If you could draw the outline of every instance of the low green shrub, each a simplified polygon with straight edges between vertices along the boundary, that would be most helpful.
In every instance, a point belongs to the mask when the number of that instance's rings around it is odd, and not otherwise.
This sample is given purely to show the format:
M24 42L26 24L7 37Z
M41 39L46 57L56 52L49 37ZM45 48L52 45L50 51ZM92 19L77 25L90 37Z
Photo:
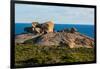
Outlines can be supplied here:
M38 46L30 44L22 44L20 45L21 44L15 46L15 64L16 66L31 65L47 64L63 63L67 63L80 62L84 62L93 61L94 59L94 48L71 48L73 49L69 48L56 46Z

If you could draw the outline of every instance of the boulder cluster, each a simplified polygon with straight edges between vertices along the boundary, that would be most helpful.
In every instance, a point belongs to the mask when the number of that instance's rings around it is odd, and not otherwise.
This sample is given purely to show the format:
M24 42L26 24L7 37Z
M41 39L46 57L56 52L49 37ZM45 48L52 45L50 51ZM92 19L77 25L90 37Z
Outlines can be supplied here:
M62 47L64 46L72 48L84 47L89 48L93 48L94 44L94 39L91 38L78 32L78 30L74 27L73 27L70 29L64 29L60 31L56 32L54 30L54 23L51 21L49 21L44 23L32 22L32 26L30 27L26 27L24 30L31 33L32 34L27 33L29 34L23 34L17 35L15 41L18 43L24 43L26 40L33 39L33 41L36 45L43 46L51 46L55 45L58 46L62 46ZM43 35L40 35L41 34Z
M67 28L56 32L62 32L73 33L78 32L76 28L74 27L73 27L69 29Z
M32 27L28 27L24 29L25 31L30 32L35 34L46 33L53 32L54 24L52 21L47 21L49 22L41 23L41 24L37 22L32 22Z

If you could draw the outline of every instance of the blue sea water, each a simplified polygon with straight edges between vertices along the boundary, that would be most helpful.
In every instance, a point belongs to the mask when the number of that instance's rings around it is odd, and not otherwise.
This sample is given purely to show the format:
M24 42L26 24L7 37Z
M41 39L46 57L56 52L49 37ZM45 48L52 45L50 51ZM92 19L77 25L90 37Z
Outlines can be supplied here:
M70 28L75 27L78 31L79 32L88 36L94 38L94 25L82 25L68 24L56 24L55 23L54 28L56 31L61 30L66 28ZM24 28L26 27L30 27L31 25L31 23L27 24L29 23L16 23L15 26L15 34L19 34L24 33Z

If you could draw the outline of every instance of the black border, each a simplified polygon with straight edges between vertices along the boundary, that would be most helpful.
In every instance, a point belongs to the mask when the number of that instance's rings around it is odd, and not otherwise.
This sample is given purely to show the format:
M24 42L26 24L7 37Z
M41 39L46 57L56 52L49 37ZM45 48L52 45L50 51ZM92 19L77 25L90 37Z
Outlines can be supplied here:
M10 27L11 33L10 32L11 36L10 34L11 40L10 38L11 42L10 40L11 45L11 49L10 54L11 52L10 61L10 68L22 68L35 67L41 67L54 66L67 65L72 65L83 64L87 64L96 63L97 62L96 58L97 60L96 53L96 42L97 44L96 40L97 36L96 38L96 6L94 5L88 5L74 4L70 4L60 3L56 3L42 2L26 1L16 1L12 0L10 5L10 9L11 13L10 11L11 17L11 21L10 19L11 23L11 29ZM95 31L94 29L95 36L94 34L95 41L94 39L95 43L95 51L94 49L95 53L94 51L95 56L95 60L90 62L79 62L75 63L77 62L71 63L66 63L52 64L41 65L35 66L26 66L22 67L24 66L19 67L15 67L14 63L15 64L14 58L15 60L15 52L14 54L15 50L15 41L14 43L15 37L14 38L15 34L14 36L15 30L15 22L14 24L15 20L15 3L18 4L27 4L40 5L45 5L56 6L60 6L67 7L65 6L73 7L77 7L90 8L94 8L95 12L94 10L94 23L95 23L94 27Z

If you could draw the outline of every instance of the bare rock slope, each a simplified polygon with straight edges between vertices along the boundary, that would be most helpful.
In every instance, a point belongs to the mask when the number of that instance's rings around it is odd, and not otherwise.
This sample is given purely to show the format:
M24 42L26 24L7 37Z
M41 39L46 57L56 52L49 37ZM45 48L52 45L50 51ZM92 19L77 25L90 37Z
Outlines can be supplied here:
M82 47L91 48L94 46L94 40L93 39L81 34L77 32L73 33L65 32L57 32L53 33L50 33L43 35L37 40L37 44L40 45L50 46L54 45L61 46L66 46L72 48Z

